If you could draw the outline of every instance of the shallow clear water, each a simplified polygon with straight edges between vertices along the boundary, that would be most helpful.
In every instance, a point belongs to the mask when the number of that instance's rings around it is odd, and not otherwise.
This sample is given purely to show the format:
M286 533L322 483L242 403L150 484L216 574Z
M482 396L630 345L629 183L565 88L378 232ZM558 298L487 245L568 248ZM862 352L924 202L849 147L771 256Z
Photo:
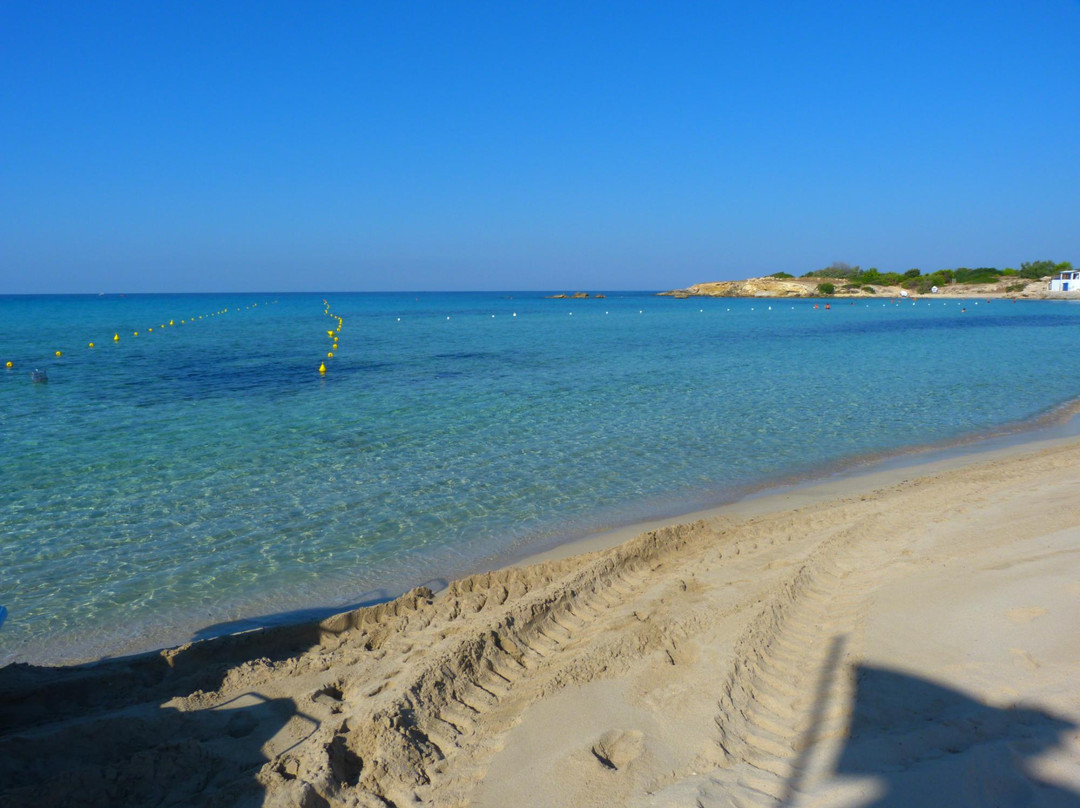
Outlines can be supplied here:
M11 612L0 632L0 660L61 661L172 644L225 628L229 621L352 602L472 570L582 532L702 506L751 487L814 472L854 458L947 440L1031 418L1078 397L1080 354L1070 348L1080 326L1080 306L1056 302L863 301L814 310L812 301L682 300L616 292L603 300L546 300L536 293L500 294L325 294L343 324L337 356L325 358L336 321L324 314L323 295L225 295L68 297L0 297L0 602ZM48 370L48 384L30 382L35 366Z

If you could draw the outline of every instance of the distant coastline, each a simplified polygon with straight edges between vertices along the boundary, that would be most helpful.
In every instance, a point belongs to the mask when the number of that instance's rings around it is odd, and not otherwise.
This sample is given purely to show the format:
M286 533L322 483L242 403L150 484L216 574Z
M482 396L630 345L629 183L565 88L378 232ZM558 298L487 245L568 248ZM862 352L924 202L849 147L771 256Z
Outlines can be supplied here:
M895 298L899 297L980 298L999 298L1033 300L1080 300L1080 290L1073 292L1050 292L1049 278L1027 282L1022 289L1006 290L1010 283L1000 282L993 284L952 284L924 294L910 291L898 286L847 287L845 279L805 278L779 279L769 277L698 283L685 288L661 292L657 295L678 298L703 297L777 298ZM823 283L831 283L835 289L831 294L817 291Z
M991 268L942 270L925 275L917 268L904 273L883 273L873 268L866 270L840 263L796 277L784 272L741 280L703 282L684 288L662 292L658 295L678 298L701 297L833 298L887 298L932 296L948 298L1080 299L1080 288L1069 291L1051 291L1051 281L1055 274L1063 272L1072 273L1072 264L1039 261L1023 264L1021 270Z

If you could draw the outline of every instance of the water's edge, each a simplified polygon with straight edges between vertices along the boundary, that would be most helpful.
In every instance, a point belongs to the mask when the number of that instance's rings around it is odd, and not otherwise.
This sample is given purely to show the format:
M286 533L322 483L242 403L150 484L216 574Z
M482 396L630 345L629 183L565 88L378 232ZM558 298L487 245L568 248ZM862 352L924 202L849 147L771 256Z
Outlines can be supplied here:
M1040 444L1080 438L1080 397L1031 419L999 426L943 441L900 448L894 451L863 454L820 466L804 474L776 478L739 489L727 496L704 500L678 510L658 512L646 518L610 525L602 529L560 536L558 540L534 545L526 551L509 554L491 568L525 564L539 558L562 557L573 554L567 549L578 546L593 549L599 546L611 546L602 537L613 535L628 538L639 533L659 526L691 521L711 512L736 504L802 490L839 480L855 480L886 471L900 471L924 467L930 464L956 462L966 465L981 462L993 454L1011 449L1035 451Z
M612 547L646 530L694 520L731 506L809 489L830 482L843 480L855 483L880 472L920 468L937 463L973 465L1005 450L1034 451L1043 444L1080 438L1080 398L1031 419L937 443L910 447L893 452L862 455L824 466L802 475L775 479L740 490L720 499L705 500L675 511L664 511L623 523L611 523L600 529L560 535L551 540L485 558L463 575ZM192 632L187 642L209 642L247 632L304 626L353 609L389 601L416 587L425 586L438 593L451 583L445 577L414 582L401 590L378 589L360 593L349 603L322 605L207 625ZM69 667L142 657L187 643L127 647L121 654L33 663L46 667Z

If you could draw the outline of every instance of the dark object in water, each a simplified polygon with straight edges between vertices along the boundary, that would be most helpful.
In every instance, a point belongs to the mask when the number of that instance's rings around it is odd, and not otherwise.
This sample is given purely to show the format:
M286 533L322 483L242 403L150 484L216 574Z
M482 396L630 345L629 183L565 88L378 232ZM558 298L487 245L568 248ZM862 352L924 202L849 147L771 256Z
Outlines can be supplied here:
M46 371L38 369L34 369L31 374L31 380L34 382L47 382L48 379Z

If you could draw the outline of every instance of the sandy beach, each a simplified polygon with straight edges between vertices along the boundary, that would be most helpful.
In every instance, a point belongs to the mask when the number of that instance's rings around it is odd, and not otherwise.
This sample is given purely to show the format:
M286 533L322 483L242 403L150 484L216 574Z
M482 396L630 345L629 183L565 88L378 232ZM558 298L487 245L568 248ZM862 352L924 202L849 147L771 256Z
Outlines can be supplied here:
M252 632L152 654L70 668L15 665L0 670L0 804L14 806L305 806L986 806L1078 806L1080 794L1080 440L1072 439L825 482L741 502L627 538L617 533L522 565L457 581L441 594L417 589L397 600L310 624Z

